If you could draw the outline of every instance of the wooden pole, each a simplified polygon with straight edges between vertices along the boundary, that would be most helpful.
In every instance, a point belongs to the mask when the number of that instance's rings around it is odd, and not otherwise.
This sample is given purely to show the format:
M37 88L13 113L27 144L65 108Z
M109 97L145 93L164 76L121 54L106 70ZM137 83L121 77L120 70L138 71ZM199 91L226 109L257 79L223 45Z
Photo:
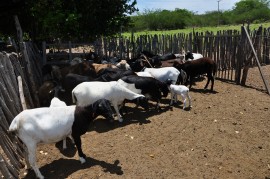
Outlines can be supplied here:
M265 86L268 93L270 96L270 89L268 85L268 83L263 73L262 72L261 66L257 55L252 43L252 42L245 26L244 25L244 30L247 37L250 45L254 54L258 67L260 73Z
M13 177L6 166L6 164L1 154L0 157L0 169L4 178L8 178L9 179L13 178Z
M23 91L22 80L21 76L18 76L17 78L18 80L19 92L22 106L23 110L27 109L25 100Z

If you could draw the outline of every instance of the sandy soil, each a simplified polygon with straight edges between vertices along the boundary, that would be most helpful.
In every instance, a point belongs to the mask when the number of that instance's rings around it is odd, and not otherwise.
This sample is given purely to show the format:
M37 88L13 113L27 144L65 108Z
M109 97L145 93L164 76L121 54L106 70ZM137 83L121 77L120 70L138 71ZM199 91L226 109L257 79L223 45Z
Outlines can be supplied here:
M155 109L145 112L141 108L137 109L131 103L128 108L128 113L124 117L124 121L121 125L117 120L111 126L101 117L97 118L91 125L88 132L82 136L82 146L84 153L88 156L86 164L80 164L76 150L69 140L68 147L65 151L61 150L62 143L39 146L37 152L38 162L41 172L47 178L53 179L68 178L72 179L85 178L186 178L254 178L259 179L270 178L270 96L267 94L257 68L252 68L249 72L247 87L238 86L232 83L216 80L214 88L215 92L211 93L202 89L206 81L198 82L190 92L193 108L189 110L183 110L181 101L172 108L168 107L169 97L163 100L162 111L158 113ZM270 81L270 65L263 67L265 71L268 81ZM22 177L26 179L34 178L34 172L30 171L27 175Z

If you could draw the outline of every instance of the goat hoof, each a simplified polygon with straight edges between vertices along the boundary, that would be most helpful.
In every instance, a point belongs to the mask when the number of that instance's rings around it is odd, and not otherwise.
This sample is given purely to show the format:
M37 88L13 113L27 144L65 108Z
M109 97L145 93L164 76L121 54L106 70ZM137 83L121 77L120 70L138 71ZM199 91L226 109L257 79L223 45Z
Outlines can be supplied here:
M79 159L81 163L82 164L86 162L85 158L81 157L79 158L81 159Z
M123 123L121 122L123 122L123 118L119 118L119 122Z

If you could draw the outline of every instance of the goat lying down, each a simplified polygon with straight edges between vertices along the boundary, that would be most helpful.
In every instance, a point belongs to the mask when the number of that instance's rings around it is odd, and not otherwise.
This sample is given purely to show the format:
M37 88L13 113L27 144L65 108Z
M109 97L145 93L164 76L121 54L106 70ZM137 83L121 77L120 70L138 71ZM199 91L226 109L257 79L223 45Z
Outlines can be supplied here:
M189 88L183 85L174 85L172 84L168 87L170 88L171 96L171 100L170 105L172 105L172 104L177 102L177 95L181 95L181 96L183 100L183 105L184 103L183 109L187 108L186 107L186 102L187 98L189 101L189 105L190 109L192 106L191 102L191 98L189 94Z
M72 91L72 96L73 102L77 104L79 106L87 106L91 104L95 101L99 99L106 99L110 101L116 112L118 117L119 122L123 122L122 116L120 115L118 107L120 105L122 105L125 99L132 100L137 99L138 103L143 107L148 110L148 102L144 95L138 94L133 92L120 84L116 81L112 81L110 82L84 82L76 86Z
M110 103L102 99L95 102L91 105L85 107L73 106L49 107L31 109L23 111L16 116L11 123L9 128L9 132L15 132L27 147L27 156L25 157L27 166L29 169L31 166L35 173L38 178L43 179L44 177L40 172L38 166L36 162L36 152L37 144L42 143L54 143L62 140L71 135L76 145L81 163L85 163L86 156L83 152L81 146L81 140L80 136L86 133L91 121L95 119L98 115L102 115L106 118L112 118L113 116L111 112L107 108Z

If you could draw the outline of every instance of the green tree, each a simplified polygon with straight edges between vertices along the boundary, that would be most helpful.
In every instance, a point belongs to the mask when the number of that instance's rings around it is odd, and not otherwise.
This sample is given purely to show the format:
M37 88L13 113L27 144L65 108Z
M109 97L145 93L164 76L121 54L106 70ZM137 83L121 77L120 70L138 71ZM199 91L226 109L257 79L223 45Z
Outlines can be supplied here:
M136 31L139 30L159 30L178 29L182 29L189 25L193 24L193 13L185 9L176 9L173 11L157 9L158 10L151 10L145 9L143 13L138 13L138 15L133 17L132 18L133 23L134 27L131 29Z
M127 28L130 24L130 16L127 16L138 10L135 6L137 2L134 0L63 0L15 0L21 2L20 7L15 10L17 11L9 11L4 16L0 16L0 20L4 19L8 17L13 24L15 20L11 20L14 14L18 14L23 31L29 33L31 38L40 40L49 39L60 38L68 40L92 40L102 35L113 35L119 32L122 26ZM0 29L0 33L7 34L11 32Z
M269 19L270 18L269 1L267 0L243 0L241 1L236 3L234 8L232 11L233 15L235 19L234 20L235 23L252 22L255 20L265 21Z

